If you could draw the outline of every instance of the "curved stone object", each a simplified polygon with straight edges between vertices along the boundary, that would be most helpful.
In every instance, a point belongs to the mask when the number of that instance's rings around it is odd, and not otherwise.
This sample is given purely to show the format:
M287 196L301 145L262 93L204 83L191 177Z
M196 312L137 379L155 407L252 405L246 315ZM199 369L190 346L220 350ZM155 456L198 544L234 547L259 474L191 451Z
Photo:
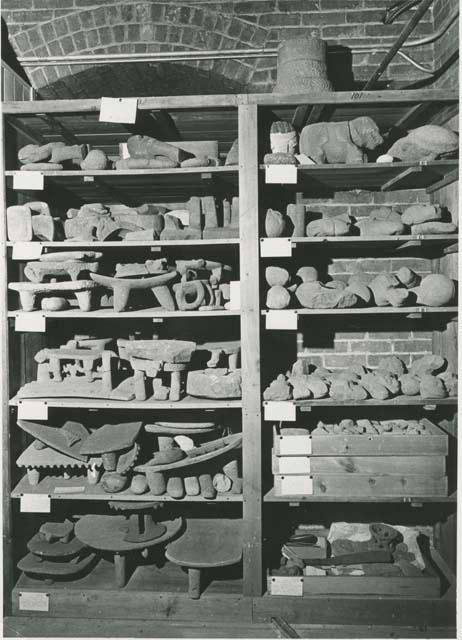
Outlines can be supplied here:
M414 291L417 295L417 303L432 307L440 307L448 305L455 298L455 285L453 280L443 274L430 274L424 277L419 287Z
M44 161L49 159L54 148L66 147L64 142L52 142L44 145L30 144L19 149L18 154L18 159L22 164L41 163Z
M103 170L107 168L108 164L108 160L107 156L105 152L99 149L91 149L88 153L84 159L80 162L80 166L82 170Z
M76 297L81 311L86 312L91 310L92 306L92 294L94 290L98 288L97 283L90 280L75 281L52 283L18 282L9 283L8 288L19 292L21 308L27 312L33 311L36 307L36 300L38 295L43 295L61 293L74 293Z
M41 162L27 164L21 165L21 171L59 171L63 170L63 164L47 162L49 163Z
M139 158L154 159L160 156L165 157L178 164L192 155L180 148L163 141L148 136L140 135L133 135L128 138L127 143L127 148L131 158Z
M283 236L285 230L286 224L285 218L281 212L271 209L267 210L265 221L265 229L267 237L279 237Z
M114 298L113 306L115 311L120 312L125 310L127 306L130 293L133 290L151 289L155 297L161 305L170 310L174 307L173 299L170 294L166 285L173 282L178 276L176 270L171 270L152 277L132 279L111 277L93 273L89 274L96 283L113 290ZM157 295L159 287L161 289L160 296Z
M81 274L85 274L91 272L96 273L99 268L99 262L65 261L52 262L51 260L46 262L37 261L31 262L27 262L24 268L24 274L31 282L38 283L42 282L48 277L52 278L59 277L68 277L73 281L78 280Z
M178 164L166 157L161 157L149 159L143 158L133 158L129 158L116 161L115 166L116 170L150 169L165 169L178 167Z
M118 339L117 343L119 350L120 357L128 359L134 357L160 362L186 364L190 362L193 354L197 348L196 342L179 340L132 340Z

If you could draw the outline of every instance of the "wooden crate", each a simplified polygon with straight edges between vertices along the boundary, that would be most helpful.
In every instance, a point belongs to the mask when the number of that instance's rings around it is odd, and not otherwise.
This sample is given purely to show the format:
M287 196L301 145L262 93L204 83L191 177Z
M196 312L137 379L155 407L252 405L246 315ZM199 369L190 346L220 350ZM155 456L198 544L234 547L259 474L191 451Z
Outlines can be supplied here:
M324 473L315 475L274 475L274 492L276 496L293 496L302 495L325 496L376 497L392 497L447 496L448 488L447 478L443 476L419 475L382 475L353 473L333 474Z
M301 596L324 595L333 595L380 596L434 598L440 597L441 591L440 577L428 563L421 576L406 577L386 576L299 576L289 577L267 576L267 590L270 595L297 595Z
M281 436L275 428L274 433L274 452L276 456L289 455L333 456L337 455L368 456L446 456L448 452L448 435L442 430L425 418L421 420L429 432L424 435L371 435L367 434L357 435L344 434L340 435L312 436L300 435Z
M309 475L340 474L403 475L427 475L440 477L445 475L446 467L445 456L440 455L430 456L379 456L275 456L273 450L272 461L272 472L276 475L290 475L305 474Z

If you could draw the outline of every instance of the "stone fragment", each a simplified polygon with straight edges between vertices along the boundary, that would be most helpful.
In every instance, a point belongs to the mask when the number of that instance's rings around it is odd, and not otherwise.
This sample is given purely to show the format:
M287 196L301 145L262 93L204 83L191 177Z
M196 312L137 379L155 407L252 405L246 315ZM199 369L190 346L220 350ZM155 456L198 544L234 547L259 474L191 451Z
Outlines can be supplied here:
M281 286L272 286L267 293L266 301L266 305L268 309L284 309L289 306L291 301L291 297L289 291L285 287Z
M457 225L451 222L433 221L435 222L429 222L413 225L411 228L411 235L426 235L451 234L457 232Z
M199 481L197 476L188 476L183 479L186 495L191 496L195 496L200 495L200 488Z
M153 470L146 470L145 473L150 492L154 495L163 495L166 490L166 483L164 474L161 472L157 472Z
M59 171L63 170L63 165L58 163L42 163L39 162L35 163L31 163L25 164L21 166L21 171Z
M93 149L88 152L85 158L81 161L80 166L82 170L105 170L108 166L108 160L107 156L103 150L97 149Z
M352 381L344 380L338 379L340 380L334 380L330 388L330 397L337 400L357 400L359 401L367 399L368 393L362 385Z
M385 372L393 374L399 377L406 373L406 366L402 359L397 356L388 356L379 360L378 368L381 372Z
M305 205L301 204L289 204L286 211L287 217L291 220L293 227L292 237L305 237L306 221L305 223L306 214Z
M289 272L285 269L275 266L268 266L265 271L265 277L267 282L270 287L276 286L280 286L285 287L288 283L290 279Z
M45 311L53 311L53 312L65 310L69 308L70 306L69 302L66 298L62 297L54 296L46 297L41 300L41 309Z
M439 377L443 382L446 390L449 396L458 396L458 376L454 373L448 371L438 375L438 379Z
M53 149L66 146L64 142L55 142L42 145L30 144L23 147L18 151L18 159L22 164L41 163L49 159L52 153Z
M422 398L442 398L446 397L447 393L443 380L438 377L431 375L423 375L420 379L420 394Z
M32 213L30 207L26 205L14 205L7 207L6 211L7 229L8 240L12 242L28 242L33 239L32 218Z
M172 476L168 478L166 489L167 493L170 497L176 499L180 499L184 498L185 494L185 490L183 480L180 476Z
M282 237L285 231L286 223L285 218L281 212L272 209L268 209L266 214L265 223L265 229L267 237Z
M52 163L60 163L68 161L72 161L80 165L80 163L85 157L87 153L87 145L80 145L76 144L76 145L56 147L52 148L51 159L50 159Z
M417 303L420 304L432 307L440 307L448 305L455 298L455 285L452 279L443 274L430 274L423 278L419 287L414 290L417 295Z
M349 235L352 226L338 217L336 218L323 218L309 222L306 228L306 237L312 237L324 236L328 237Z
M296 290L295 294L302 307L315 309L320 308L351 308L357 304L358 299L354 293L331 288L324 286L320 283L307 282L300 285Z
M405 227L401 220L387 220L366 219L359 221L356 225L360 231L360 236L380 236L403 235L405 232Z
M400 213L389 207L385 206L382 206L374 209L370 212L369 217L372 220L389 221L398 222L402 222L402 217Z
M121 474L114 472L107 472L102 475L101 483L103 490L108 493L116 493L122 491L127 486L128 482L128 478Z
M218 369L188 371L187 382L187 394L197 397L203 397L215 399L226 399L241 398L241 370L233 370L223 373Z
M414 204L405 209L402 215L402 219L405 224L411 226L427 222L441 220L442 216L442 210L440 205L426 204Z
M457 133L445 127L434 125L424 125L408 132L406 136L399 139L388 149L387 154L406 162L416 162L425 160L429 161L434 160L443 154L454 152L458 149L459 142L459 138Z
M302 267L297 270L296 276L301 279L302 282L318 282L319 278L318 270L314 267L310 266L305 266L307 267Z
M402 394L408 396L412 396L419 395L420 391L420 380L414 376L410 374L405 374L399 377L399 381L401 386L401 390Z
M192 155L180 148L152 137L141 135L133 135L128 138L127 143L127 148L131 158L154 159L160 156L168 158L178 164Z
M409 373L414 376L420 379L425 375L430 374L435 375L442 370L446 363L446 359L441 356L434 354L429 354L415 360L409 368Z
M176 168L178 164L172 160L166 157L159 156L159 157L150 159L144 158L134 158L132 157L115 161L115 166L116 170L150 169Z
M149 487L147 481L146 476L141 474L135 474L131 480L130 489L134 494L139 495L147 492Z
M413 288L419 285L420 280L420 276L411 269L409 267L403 266L398 271L396 275L400 282L408 289Z
M277 378L270 383L269 387L266 388L263 395L264 400L269 400L280 401L287 400L291 399L291 389L284 375L280 374Z
M239 161L239 152L238 139L236 138L227 154L225 161L225 165L237 165Z

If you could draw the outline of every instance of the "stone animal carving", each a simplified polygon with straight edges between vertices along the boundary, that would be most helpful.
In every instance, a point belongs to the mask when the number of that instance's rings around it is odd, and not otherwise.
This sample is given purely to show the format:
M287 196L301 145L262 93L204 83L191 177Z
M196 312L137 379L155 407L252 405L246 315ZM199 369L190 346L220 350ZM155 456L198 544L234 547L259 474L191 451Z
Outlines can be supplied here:
M317 123L308 125L302 130L299 143L300 153L305 154L318 164L348 164L367 163L367 156L365 150L372 151L384 142L377 125L370 117L362 116L348 122L341 122Z

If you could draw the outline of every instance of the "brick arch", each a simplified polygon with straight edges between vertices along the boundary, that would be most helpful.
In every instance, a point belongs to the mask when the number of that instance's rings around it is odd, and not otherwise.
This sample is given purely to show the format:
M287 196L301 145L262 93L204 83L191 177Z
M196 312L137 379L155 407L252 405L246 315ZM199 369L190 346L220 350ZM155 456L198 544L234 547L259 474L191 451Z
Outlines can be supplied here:
M163 51L246 48L262 47L268 42L269 30L234 15L225 15L205 7L182 3L174 5L145 2L126 1L107 4L68 13L13 35L12 43L19 56L38 56L95 53L141 53ZM254 90L268 89L274 76L274 61L251 59L169 63L139 67L145 71L149 70L156 83L143 83L133 65L113 65L112 72L119 67L125 67L124 73L114 72L114 76L123 80L119 85L114 78L108 88L115 94L124 94L127 83L131 88L130 92L142 95L157 88L157 94L179 92L169 90L162 78L169 77L175 87L183 77L197 78L197 89L191 93L204 92L208 83L213 92L245 90L250 87ZM85 78L99 77L99 95L106 87L104 81L109 75L103 66L30 67L27 72L34 87L44 96L55 97L62 92L82 97L86 95Z

